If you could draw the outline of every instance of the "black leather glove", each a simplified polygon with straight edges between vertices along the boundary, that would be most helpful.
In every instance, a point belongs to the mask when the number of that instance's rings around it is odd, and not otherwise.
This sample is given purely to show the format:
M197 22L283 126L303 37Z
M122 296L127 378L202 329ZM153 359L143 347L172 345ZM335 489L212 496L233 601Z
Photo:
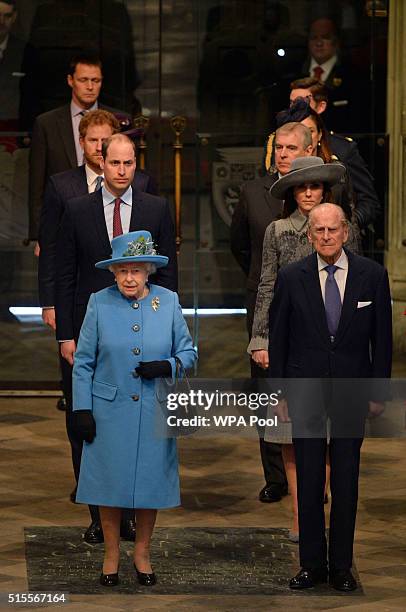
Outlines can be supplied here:
M93 442L96 435L96 424L91 410L79 410L73 412L74 425L74 429L80 439L89 443Z
M140 362L138 367L136 368L136 372L143 378L150 380L159 377L170 377L172 374L172 370L170 362L167 360L163 360L161 361Z

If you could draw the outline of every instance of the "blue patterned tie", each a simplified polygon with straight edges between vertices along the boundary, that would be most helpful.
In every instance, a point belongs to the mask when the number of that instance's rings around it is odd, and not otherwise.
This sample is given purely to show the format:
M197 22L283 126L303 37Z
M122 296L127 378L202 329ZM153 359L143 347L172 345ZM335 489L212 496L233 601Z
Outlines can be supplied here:
M327 321L329 332L332 338L335 336L338 327L341 314L342 304L339 289L334 275L338 267L334 265L329 265L324 268L327 271L328 275L325 286L325 308Z
M95 187L95 191L99 191L102 187L102 185L104 178L103 176L98 176L97 178Z

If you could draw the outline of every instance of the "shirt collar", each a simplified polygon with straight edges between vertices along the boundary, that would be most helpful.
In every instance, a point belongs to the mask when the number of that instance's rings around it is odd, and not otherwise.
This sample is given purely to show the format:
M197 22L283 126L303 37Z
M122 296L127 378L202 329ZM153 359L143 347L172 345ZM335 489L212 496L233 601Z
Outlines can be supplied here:
M90 186L97 180L98 176L103 176L103 174L100 175L95 172L86 164L85 165L85 169L87 181L87 185Z
M308 221L308 216L303 215L299 208L296 208L290 216L291 221L294 228L298 231L302 231L305 226L307 225Z
M348 269L348 259L347 255L344 250L343 248L341 254L341 255L334 265L338 268L346 270ZM329 264L322 259L319 254L317 254L318 266L318 270L320 271L325 268Z
M70 107L71 113L71 117L75 117L76 116L81 115L84 110L84 109L80 107L72 100L71 99ZM98 107L97 100L90 109L86 109L87 113L89 111L96 110Z
M102 192L103 206L105 207L114 202L117 196L115 196L109 192L103 184L101 191ZM132 189L131 184L128 188L120 198L123 203L127 205L132 206Z
M313 74L313 69L317 66L321 66L321 68L323 68L324 73L323 71L322 77L326 77L331 71L333 67L337 61L337 56L336 54L333 56L328 60L322 64L320 64L313 59L315 58L311 58L310 69L310 73Z

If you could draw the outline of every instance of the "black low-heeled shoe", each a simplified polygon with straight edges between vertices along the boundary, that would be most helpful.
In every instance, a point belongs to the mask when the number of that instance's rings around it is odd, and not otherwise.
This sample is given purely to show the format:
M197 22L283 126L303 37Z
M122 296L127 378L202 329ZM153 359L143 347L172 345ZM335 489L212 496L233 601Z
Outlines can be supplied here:
M97 521L92 521L92 522L83 535L84 541L90 544L96 544L104 542L104 537L102 529L101 523Z
M137 577L139 584L140 584L144 586L151 586L155 585L157 581L155 573L144 573L139 571L134 562L134 568L136 571Z
M102 586L106 586L110 587L117 586L119 583L119 577L118 573L108 574L101 573L100 578L100 583Z

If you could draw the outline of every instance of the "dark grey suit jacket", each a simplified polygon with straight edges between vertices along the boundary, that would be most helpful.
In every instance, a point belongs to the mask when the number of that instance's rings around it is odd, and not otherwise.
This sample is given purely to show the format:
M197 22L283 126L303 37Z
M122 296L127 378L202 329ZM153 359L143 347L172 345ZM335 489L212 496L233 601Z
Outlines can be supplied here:
M269 191L274 182L278 179L278 173L245 182L242 186L240 200L236 207L232 218L230 239L232 252L247 277L247 290L257 291L262 267L262 249L264 236L267 226L279 216L282 211L283 201L276 199L270 195Z
M44 195L44 201L41 212L39 235L40 252L38 272L39 300L41 306L55 306L56 245L58 232L66 205L67 201L76 197L88 195L88 189L85 165L51 176L48 180ZM157 187L152 178L142 170L136 170L133 186L136 190L157 195Z
M20 100L21 84L23 77L23 67L22 69L24 51L26 43L12 34L9 35L8 43L3 56L0 62L0 120L18 120L20 115Z
M78 167L71 118L70 103L38 116L34 124L30 151L29 166L29 238L33 240L37 239L43 195L47 179L52 175L61 172Z

